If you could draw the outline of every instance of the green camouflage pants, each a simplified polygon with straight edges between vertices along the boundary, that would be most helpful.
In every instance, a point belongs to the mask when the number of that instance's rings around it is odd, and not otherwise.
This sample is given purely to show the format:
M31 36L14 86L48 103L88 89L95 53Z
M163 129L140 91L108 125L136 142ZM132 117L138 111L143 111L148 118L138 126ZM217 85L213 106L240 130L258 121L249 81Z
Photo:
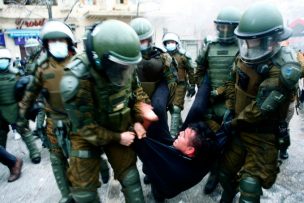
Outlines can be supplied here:
M178 84L175 91L175 97L174 95L173 105L180 107L182 109L183 109L184 103L186 92L187 91L186 84L185 84L181 83L183 84Z
M73 156L70 157L70 166L68 170L68 176L70 181L73 188L84 189L88 189L92 191L96 191L101 184L99 180L101 147L92 144L86 140L82 137L76 134L71 134L72 151L83 150L87 150L91 152L94 156L87 158L81 158ZM120 181L122 180L126 171L132 167L136 167L136 155L132 148L121 145L117 143L107 144L103 149L114 172L114 178Z
M239 136L235 136L235 137L231 144L227 149L223 156L221 164L220 170L227 174L231 177L239 180L245 177L253 177L259 179L263 188L267 189L271 187L275 182L279 170L277 157L278 155L278 151L275 144L276 143L275 134L256 134L244 132L240 132Z

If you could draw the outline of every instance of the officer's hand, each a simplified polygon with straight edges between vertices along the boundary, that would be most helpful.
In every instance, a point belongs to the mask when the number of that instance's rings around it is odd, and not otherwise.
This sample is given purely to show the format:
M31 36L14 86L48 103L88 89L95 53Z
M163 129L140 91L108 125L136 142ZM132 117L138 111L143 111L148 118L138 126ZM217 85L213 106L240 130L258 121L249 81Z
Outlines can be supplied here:
M146 137L146 131L144 127L141 123L137 122L134 124L134 130L138 138L138 139L142 139L142 138Z
M187 97L193 97L195 95L196 91L195 89L195 85L190 85L187 90Z
M120 144L126 146L130 146L133 142L135 138L135 133L133 132L127 131L120 134L120 136L121 140L120 138Z
M143 126L145 129L149 129L148 128L152 122L156 121L158 120L158 116L154 113L153 108L150 104L147 104L143 102L141 102L138 106L140 110L142 119L143 119Z

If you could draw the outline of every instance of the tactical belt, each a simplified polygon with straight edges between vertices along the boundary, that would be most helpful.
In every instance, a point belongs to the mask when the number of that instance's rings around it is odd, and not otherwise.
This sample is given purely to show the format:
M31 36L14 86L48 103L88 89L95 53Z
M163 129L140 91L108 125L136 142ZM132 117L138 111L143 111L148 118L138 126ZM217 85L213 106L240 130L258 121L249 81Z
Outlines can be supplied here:
M99 152L92 151L86 150L71 150L70 155L71 157L86 158L100 158L101 153Z
M258 125L253 126L249 126L249 124L245 125L238 125L237 129L240 131L250 133L269 133L273 134L276 133L278 126L271 124L273 125L264 125L256 126Z

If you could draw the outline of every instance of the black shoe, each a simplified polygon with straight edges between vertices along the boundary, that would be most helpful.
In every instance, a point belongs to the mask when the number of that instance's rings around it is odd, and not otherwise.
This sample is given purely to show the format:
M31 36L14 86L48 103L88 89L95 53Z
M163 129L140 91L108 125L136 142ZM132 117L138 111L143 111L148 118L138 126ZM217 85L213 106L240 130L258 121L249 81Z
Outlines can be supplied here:
M154 198L157 203L162 203L166 200L165 199L158 191L153 185L152 183L151 187L151 191Z
M285 149L287 150L283 149L281 150L280 151L280 158L283 159L288 159L289 157L289 153L288 155L287 149Z
M8 182L12 182L16 180L20 177L22 168L23 162L21 159L17 158L15 165L11 168L10 169L10 175L8 179Z
M214 191L217 186L219 182L219 179L217 175L215 174L210 174L204 189L204 193L206 194L210 194Z
M150 184L151 182L151 181L148 175L145 175L144 179L143 180L144 184Z

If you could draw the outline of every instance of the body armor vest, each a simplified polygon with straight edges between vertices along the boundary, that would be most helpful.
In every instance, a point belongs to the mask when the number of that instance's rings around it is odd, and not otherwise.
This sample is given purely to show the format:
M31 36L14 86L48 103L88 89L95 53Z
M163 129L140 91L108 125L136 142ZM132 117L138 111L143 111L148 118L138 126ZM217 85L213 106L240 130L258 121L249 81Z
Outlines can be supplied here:
M237 64L236 81L236 97L235 110L236 114L238 114L249 104L254 100L257 94L259 86L262 82L263 80L262 76L257 73L255 69L256 67L245 65L247 64L243 63L239 60Z
M99 74L93 69L90 70L95 82L94 93L96 97L97 102L96 117L95 119L99 122L100 125L109 129L116 132L122 132L126 131L131 124L132 120L131 119L131 112L128 106L129 100L131 96L131 80L124 86L120 87L112 85L107 78Z
M177 73L179 81L179 82L183 82L187 81L187 75L185 63L185 56L177 52L173 54L172 57L176 60L178 65L177 69Z
M70 58L71 57L69 57L62 62L58 62L51 58L49 60L47 63L47 67L43 68L42 71L43 85L43 89L48 93L45 97L46 101L46 110L50 112L54 115L55 114L60 115L65 115L65 112L61 97L60 90L60 83L62 76L63 78L64 70L64 66L69 62Z
M210 80L212 89L216 89L216 88L221 86L225 84L224 83L228 78L234 61L238 52L238 45L235 43L226 45L222 45L219 43L211 43L209 46L207 55L208 67L207 69L209 78Z
M145 92L149 95L150 99L152 94L153 93L158 82L162 79L163 75L163 63L161 58L159 54L153 58L147 59L143 59L138 65L137 71L138 77L142 85L144 92Z
M15 85L17 81L16 76L15 74L11 73L7 72L9 73L1 73L0 76L0 117L2 117L9 123L13 123L16 121L18 113L18 105L17 101L15 97Z
M16 75L11 73L7 73L3 74L4 73L0 74L0 105L4 105L8 104L17 103L15 96L15 85L17 81L16 79Z

